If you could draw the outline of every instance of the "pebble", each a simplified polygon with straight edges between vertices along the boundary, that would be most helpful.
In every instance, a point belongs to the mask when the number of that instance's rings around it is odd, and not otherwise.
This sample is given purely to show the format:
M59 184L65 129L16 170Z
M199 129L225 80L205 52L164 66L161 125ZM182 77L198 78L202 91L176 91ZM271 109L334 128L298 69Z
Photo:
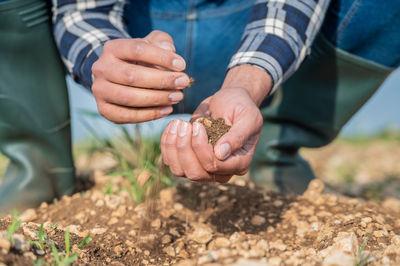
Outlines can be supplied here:
M24 235L32 240L37 240L38 238L36 234L36 229L35 231L31 229L28 227L25 226L22 228L23 232Z
M94 228L90 231L92 235L99 235L104 234L107 230L107 228Z
M120 206L119 206L117 210L113 212L111 216L116 217L123 217L126 213L126 206L122 206L124 205Z
M107 224L108 225L110 226L115 224L119 221L118 218L114 217L112 217Z
M219 248L225 248L229 247L231 243L227 238L223 237L219 237L214 240L215 244L216 247Z
M78 225L69 225L68 228L69 228L69 232L75 234L75 235L79 235L80 233L80 229L82 228Z
M6 250L8 252L10 249L11 245L8 239L5 238L0 235L0 248L2 248Z
M172 242L172 237L168 234L167 234L163 236L161 240L162 244L168 244Z
M257 226L263 225L266 221L267 220L263 217L258 215L256 215L252 217L251 222L252 225Z
M283 204L283 201L279 200L275 200L273 203L273 204L275 207L279 207L283 206L284 202Z
M161 225L161 220L157 218L158 219L153 220L151 223L151 227L153 227L155 229L160 229Z
M160 202L163 203L168 203L173 201L174 196L176 193L176 188L170 187L171 188L166 188L160 191L159 198L160 196Z
M122 202L122 198L120 196L111 194L112 195L105 195L104 199L105 201L106 206L111 209L116 209Z
M118 247L117 245L114 249L114 253L118 256L120 256L123 251L123 248L122 247L118 245Z
M175 250L172 246L168 246L164 248L163 251L167 254L172 257L175 257L176 256L175 251Z
M150 251L149 250L145 250L143 253L145 254L143 255L149 256L150 255Z
M275 266L277 266L281 264L282 260L280 257L272 257L268 259L268 265Z
M33 209L28 209L24 211L18 218L21 222L30 222L36 219L37 217L36 211Z
M218 260L218 253L214 251L210 251L205 255L201 256L198 260L198 265L202 265L204 264L213 262Z
M23 256L33 261L35 261L37 258L34 253L30 252L27 252L23 253Z
M29 251L31 246L29 242L25 240L25 238L23 235L19 234L14 234L12 237L14 241L14 243L12 246L17 250L21 252Z
M194 233L190 234L190 238L199 243L200 243L204 244L209 242L212 238L213 234L213 232L211 228L203 224L197 224L193 227L195 227Z
M174 205L174 209L177 211L182 211L183 209L183 205L180 203L175 203Z

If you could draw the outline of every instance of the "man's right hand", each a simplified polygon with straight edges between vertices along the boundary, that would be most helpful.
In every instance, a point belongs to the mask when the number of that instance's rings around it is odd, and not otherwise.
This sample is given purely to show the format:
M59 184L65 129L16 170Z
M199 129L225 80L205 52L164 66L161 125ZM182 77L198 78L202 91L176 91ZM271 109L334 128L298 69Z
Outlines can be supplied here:
M109 120L116 123L138 123L158 119L172 113L172 105L177 103L183 99L182 90L189 85L189 77L183 71L186 66L184 59L175 53L175 49L172 38L166 33L159 31L154 31L142 39L119 39L107 41L104 45L102 55L92 66L92 72L94 76L92 91L95 97L99 113Z

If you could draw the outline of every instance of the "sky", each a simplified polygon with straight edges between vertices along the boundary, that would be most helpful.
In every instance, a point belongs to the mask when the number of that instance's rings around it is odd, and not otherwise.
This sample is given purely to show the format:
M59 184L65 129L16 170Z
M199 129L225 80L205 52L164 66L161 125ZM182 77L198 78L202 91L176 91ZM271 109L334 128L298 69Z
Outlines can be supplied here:
M344 127L341 134L345 136L365 136L377 133L388 128L393 128L400 129L400 68L388 78L377 92ZM85 115L83 111L97 112L95 100L89 91L78 85L71 79L71 78L67 78L68 83L71 109L73 142L79 142L91 136L83 122L85 121L94 127L101 136L113 136L118 131L115 125L103 118ZM160 120L144 123L141 126L144 135L156 133L160 133L170 121L178 116L172 116ZM182 119L189 119L189 115L180 116ZM131 129L134 125L128 125Z

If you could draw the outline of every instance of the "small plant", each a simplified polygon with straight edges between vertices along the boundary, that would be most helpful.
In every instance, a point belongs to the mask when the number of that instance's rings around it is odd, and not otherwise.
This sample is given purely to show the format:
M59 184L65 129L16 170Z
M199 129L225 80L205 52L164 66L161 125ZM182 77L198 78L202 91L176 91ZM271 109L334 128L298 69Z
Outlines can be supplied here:
M161 189L165 187L174 185L173 176L169 171L162 163L160 144L160 137L144 138L141 135L139 126L136 124L132 133L124 126L116 126L120 131L120 136L116 138L103 137L98 134L96 129L92 127L89 123L83 121L87 129L91 134L96 142L88 149L90 154L97 152L101 152L109 154L118 162L109 172L108 176L121 176L125 178L129 181L129 185L125 186L120 190L126 190L137 203L143 202L147 198L155 197ZM114 191L121 191L114 188L111 181L104 190L105 194L110 194ZM93 118L100 118L99 114L82 110L82 113ZM146 177L144 182L142 178L144 172Z
M14 244L14 239L12 237L16 231L17 231L21 224L21 221L18 220L18 212L16 211L14 211L12 215L13 216L13 220L11 225L7 227L7 239L11 242L9 243Z
M47 234L44 234L43 231L43 224L41 224L41 225L38 232L36 232L37 238L38 236L38 241L34 241L30 240L29 242L38 249L42 250L43 252L45 249L45 245L47 237Z
M74 253L71 253L70 236L70 234L69 229L66 229L65 234L65 255L60 255L55 245L52 245L51 250L52 248L52 253L54 258L54 262L53 265L60 266L65 266L70 265L78 258L78 254ZM89 243L91 239L89 233L78 246L78 249L81 249Z
M370 257L368 254L368 256L364 256L364 253L363 253L366 246L371 235L370 235L366 237L366 238L363 242L358 251L357 257L355 262L354 265L355 266L362 266L366 265Z
M78 255L75 253L71 254L70 243L70 235L69 230L68 228L65 232L65 255L59 255L57 248L56 249L55 245L52 245L52 251L54 259L54 265L59 266L65 266L70 265L77 259Z

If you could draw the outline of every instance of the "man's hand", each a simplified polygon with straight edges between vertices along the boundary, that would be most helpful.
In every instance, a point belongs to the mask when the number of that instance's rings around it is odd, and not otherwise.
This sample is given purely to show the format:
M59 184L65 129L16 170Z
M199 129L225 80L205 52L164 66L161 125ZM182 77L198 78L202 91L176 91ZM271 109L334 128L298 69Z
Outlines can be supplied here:
M174 120L167 127L162 135L161 144L162 155L165 164L170 166L171 172L178 176L183 176L196 181L206 181L228 182L232 175L243 175L248 171L258 142L260 137L263 120L258 106L269 92L270 86L269 76L261 69L251 66L240 66L230 70L220 91L203 101L192 116L192 120L202 117L224 118L225 122L232 126L229 132L219 139L214 148L208 142L206 131L202 124L196 122L192 124L181 120Z
M109 120L116 123L135 123L153 120L163 117L172 112L172 105L177 103L183 99L183 94L181 90L188 86L189 82L188 76L182 72L186 66L183 58L175 53L175 49L172 38L166 33L159 31L154 31L142 39L121 39L111 40L105 43L101 57L93 64L92 71L94 78L92 89L100 114Z

